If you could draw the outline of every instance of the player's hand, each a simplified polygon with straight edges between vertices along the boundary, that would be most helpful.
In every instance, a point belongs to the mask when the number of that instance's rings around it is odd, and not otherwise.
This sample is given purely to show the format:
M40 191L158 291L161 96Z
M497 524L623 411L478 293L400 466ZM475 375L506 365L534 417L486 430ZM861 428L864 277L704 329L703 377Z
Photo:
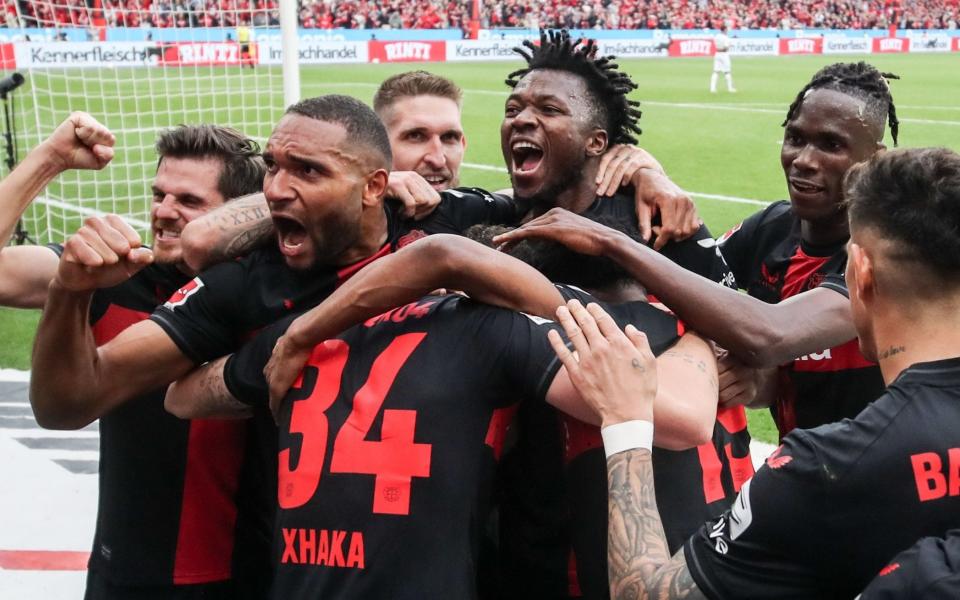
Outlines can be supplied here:
M422 219L431 214L439 204L441 200L440 194L418 173L411 171L396 171L390 172L386 196L398 199L404 204L403 216L407 218Z
M641 148L628 145L619 144L611 147L602 155L596 179L597 189L597 196L613 196L620 187L631 185L635 176L642 170L650 170L655 172L664 173L662 166L650 153Z
M583 399L600 416L603 426L636 419L653 421L653 404L657 391L657 365L645 335L631 325L626 326L626 335L599 305L592 303L585 308L576 299L557 309L557 316L575 350L576 355L568 349L558 332L551 330L548 334L551 345L566 369L573 384Z
M288 329L286 334L277 341L270 359L264 368L263 372L268 384L270 410L276 418L283 399L302 371L310 355L312 347L305 347L295 342L296 336L291 331L295 331L297 321L295 320Z
M718 349L717 360L719 383L719 402L721 406L751 406L757 396L759 387L758 376L758 370L747 366L724 349Z
M550 240L564 245L577 253L596 256L604 254L606 241L619 234L610 228L561 208L555 208L513 230L494 237L492 241L503 249L524 239L533 238Z
M87 113L74 112L62 123L54 131L40 146L47 152L55 162L59 170L64 171L70 169L102 169L112 160L114 153L115 136L104 126Z
M637 171L632 181L635 192L636 207L639 219L639 227L644 240L649 240L652 234L656 236L654 240L653 249L659 251L670 241L679 241L689 238L699 230L701 222L692 199L664 173L648 169ZM660 226L651 228L652 218L658 212L660 216Z
M153 261L153 254L151 250L142 246L139 234L118 215L107 215L103 217L88 217L81 228L65 243L59 264L56 281L64 289L76 292L87 292L116 285L128 279Z

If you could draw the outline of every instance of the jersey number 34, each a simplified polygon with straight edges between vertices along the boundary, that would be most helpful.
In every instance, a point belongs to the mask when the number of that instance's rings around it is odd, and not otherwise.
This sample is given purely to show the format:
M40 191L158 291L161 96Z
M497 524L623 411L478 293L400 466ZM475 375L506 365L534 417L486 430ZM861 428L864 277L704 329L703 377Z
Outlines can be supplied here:
M401 367L427 334L413 333L399 336L374 360L367 382L354 395L352 410L335 439L329 468L330 472L375 475L373 513L409 515L411 477L429 477L432 445L414 442L416 410L387 409L383 411L380 441L366 440L367 436ZM295 384L288 399L293 404L289 432L302 434L302 443L296 467L291 468L290 448L279 453L278 501L282 509L293 509L305 504L316 494L325 462L329 425L325 413L337 398L350 347L343 340L329 340L314 350L304 370L299 387Z

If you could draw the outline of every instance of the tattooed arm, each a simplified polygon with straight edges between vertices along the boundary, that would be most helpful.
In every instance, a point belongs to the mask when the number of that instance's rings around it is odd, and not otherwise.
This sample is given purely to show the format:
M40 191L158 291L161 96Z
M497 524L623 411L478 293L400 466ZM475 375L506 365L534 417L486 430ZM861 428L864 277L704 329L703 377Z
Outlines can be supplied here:
M682 550L671 558L656 502L651 451L642 447L615 453L607 459L609 495L608 555L610 590L612 599L673 599L706 600L690 575ZM654 421L653 403L658 387L658 368L644 334L627 325L626 336L598 305L592 304L585 309L575 300L557 310L558 318L577 354L572 354L555 331L549 333L551 344L583 399L600 415L604 427L633 420Z
M252 416L252 407L235 399L226 386L223 375L225 365L228 357L223 357L198 367L169 386L166 395L164 405L166 410L177 417L185 419L204 418L246 418Z
M263 193L256 193L232 200L203 216L192 221L183 229L181 239L184 260L191 269L197 273L214 264L243 255L269 241L274 231L269 209Z
M682 548L671 558L656 502L651 452L645 449L632 449L612 455L607 460L609 500L608 509L608 562L611 599L672 599L705 600L704 596L692 578L687 566Z

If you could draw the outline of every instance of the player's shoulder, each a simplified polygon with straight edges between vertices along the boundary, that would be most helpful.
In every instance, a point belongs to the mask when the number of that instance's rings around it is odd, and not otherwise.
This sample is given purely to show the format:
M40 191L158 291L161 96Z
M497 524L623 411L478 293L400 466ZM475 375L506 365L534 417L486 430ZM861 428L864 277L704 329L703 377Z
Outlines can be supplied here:
M877 576L857 600L878 600L899 598L952 599L960 597L960 570L957 566L960 562L960 529L952 529L944 538L930 537L923 538L913 546L894 557L888 565L881 570Z
M484 189L475 187L459 187L448 189L440 192L441 200L440 206L448 205L452 202L471 200L489 203L493 203L512 200L509 196L488 191Z

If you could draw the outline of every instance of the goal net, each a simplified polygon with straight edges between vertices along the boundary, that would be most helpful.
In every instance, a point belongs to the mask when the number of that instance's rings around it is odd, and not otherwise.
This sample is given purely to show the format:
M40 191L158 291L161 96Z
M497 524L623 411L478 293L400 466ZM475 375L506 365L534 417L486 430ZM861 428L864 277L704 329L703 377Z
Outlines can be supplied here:
M13 3L17 8L16 29L5 30L12 36L3 49L5 76L14 68L27 79L22 87L9 94L9 106L14 112L18 160L47 136L74 109L89 112L117 136L115 160L102 171L70 171L58 177L24 215L23 226L35 242L62 241L77 229L85 215L111 212L122 215L141 232L147 234L151 198L150 183L157 167L154 143L159 131L180 124L212 123L234 127L262 144L283 111L279 13L273 0L221 0L217 2L154 0L30 0Z

